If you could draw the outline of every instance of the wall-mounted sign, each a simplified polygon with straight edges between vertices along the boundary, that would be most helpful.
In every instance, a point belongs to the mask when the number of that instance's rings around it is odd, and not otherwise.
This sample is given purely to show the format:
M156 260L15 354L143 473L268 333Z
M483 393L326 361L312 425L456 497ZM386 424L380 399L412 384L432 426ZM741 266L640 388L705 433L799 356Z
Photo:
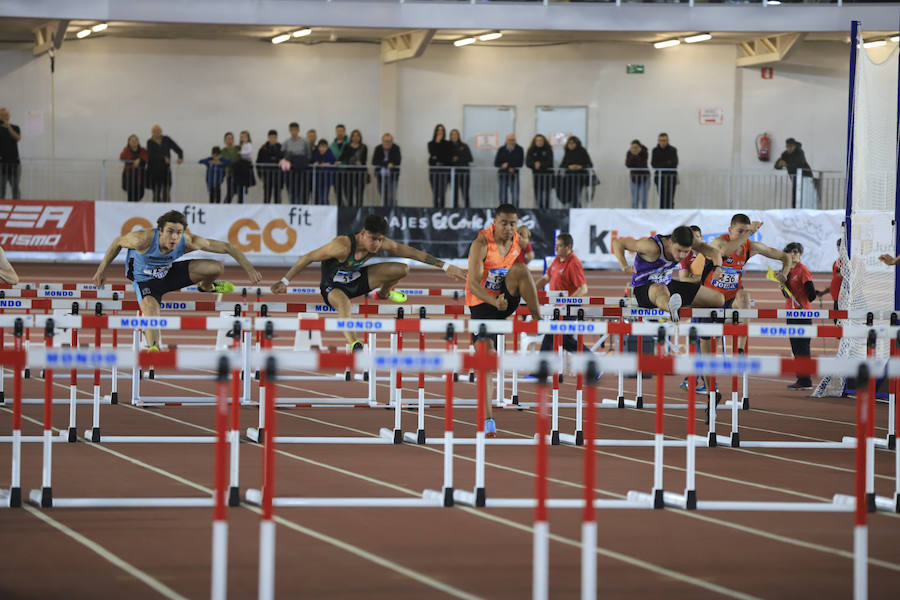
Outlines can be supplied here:
M762 67L761 70L761 78L764 79L772 79L773 77L773 67Z
M626 64L626 74L644 74L645 68L643 64Z
M699 123L702 125L722 125L724 121L724 109L720 107L716 107L714 108L701 108L698 112Z
M474 145L476 150L496 150L499 146L499 134L496 132L480 132L474 134Z

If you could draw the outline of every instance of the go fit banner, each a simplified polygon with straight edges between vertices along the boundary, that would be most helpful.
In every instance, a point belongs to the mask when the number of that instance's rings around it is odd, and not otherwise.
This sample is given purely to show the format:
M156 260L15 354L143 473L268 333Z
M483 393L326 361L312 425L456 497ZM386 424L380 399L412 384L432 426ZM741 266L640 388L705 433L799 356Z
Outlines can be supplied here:
M103 254L116 237L134 230L156 228L158 218L169 210L176 210L184 214L191 232L206 238L231 242L255 264L262 265L292 264L302 255L328 242L336 235L337 219L337 208L329 206L236 204L232 205L186 204L127 204L119 202L97 202L95 213L96 230L94 251Z

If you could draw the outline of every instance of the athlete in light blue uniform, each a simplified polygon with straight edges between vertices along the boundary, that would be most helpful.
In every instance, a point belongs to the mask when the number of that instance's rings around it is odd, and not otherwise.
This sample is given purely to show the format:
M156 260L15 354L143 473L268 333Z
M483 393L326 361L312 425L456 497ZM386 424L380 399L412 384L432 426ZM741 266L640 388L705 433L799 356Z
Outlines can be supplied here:
M175 262L188 252L199 250L232 256L248 274L251 285L261 282L261 276L249 262L240 250L229 243L207 239L186 231L187 223L183 213L172 210L159 217L156 229L136 230L116 238L108 249L93 278L94 285L103 286L106 269L123 248L127 248L126 277L132 281L143 315L158 316L163 295L168 292L178 290L196 283L201 291L221 293L234 291L234 285L226 281L215 281L224 271L224 265L218 261L205 259ZM151 350L158 349L158 330L145 330L147 345Z

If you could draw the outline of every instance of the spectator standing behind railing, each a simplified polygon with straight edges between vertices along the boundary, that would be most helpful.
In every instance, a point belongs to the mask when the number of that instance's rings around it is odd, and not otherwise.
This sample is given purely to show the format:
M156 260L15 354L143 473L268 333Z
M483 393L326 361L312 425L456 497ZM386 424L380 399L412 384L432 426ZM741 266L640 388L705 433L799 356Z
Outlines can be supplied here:
M362 207L363 203L365 186L371 178L366 168L368 156L367 148L362 139L362 134L357 128L351 132L349 143L344 146L340 158L339 177L343 176L342 188L346 195L348 206Z
M209 203L221 203L221 186L225 178L226 168L231 164L230 160L222 157L220 146L214 146L211 151L211 156L200 160L198 164L204 164L206 167L206 181L209 199Z
M499 204L509 203L517 208L519 204L519 170L524 164L524 149L516 143L516 138L514 134L507 134L505 145L499 148L495 157L494 166L499 168L498 172Z
M646 209L647 205L650 172L647 168L648 164L648 149L636 139L631 142L630 149L626 152L625 165L629 170L630 180L630 187L633 209L641 208Z
M375 169L376 181L379 193L382 199L383 206L390 207L396 206L396 190L400 172L401 154L400 147L393 142L393 137L389 132L382 135L382 144L373 150L372 165Z
M290 204L302 204L305 197L303 189L304 175L308 165L311 151L307 141L299 136L299 124L293 121L289 126L290 137L283 143L284 157L290 164L290 168L286 175L285 183L288 189L289 200Z
M655 169L654 178L658 193L660 209L673 209L676 186L678 182L676 169L678 165L677 149L669 144L669 139L667 133L660 133L658 137L658 145L653 149L651 157L651 166Z
M20 184L21 169L18 148L18 143L22 138L19 126L10 123L10 114L7 108L0 108L0 197L6 198L6 188L8 183L11 189L11 194L8 198L17 199L21 197Z
M540 209L549 209L554 176L553 167L553 151L545 136L541 134L536 134L533 139L527 152L525 165L533 172L533 190L536 207Z
M247 196L248 190L256 184L252 162L253 154L252 141L249 133L246 129L240 132L239 147L239 157L230 167L232 171L235 192L237 196L237 203L243 204Z
M314 170L308 169L303 178L303 184L305 203L314 203L315 199L313 193L314 178L315 176ZM309 129L306 133L306 137L309 149L310 163L312 163L312 156L316 151L318 140L316 129Z
M237 190L235 185L233 172L234 166L240 159L240 148L234 142L234 136L232 132L226 132L223 137L224 145L221 149L222 158L229 161L226 171L226 190L224 199L224 203L230 204Z
M559 165L563 173L557 185L559 198L564 205L571 208L579 208L582 191L590 183L591 177L590 170L593 166L590 156L578 137L570 136L567 141L563 158ZM560 188L562 192L559 196Z
M148 164L148 178L150 187L152 191L152 202L171 202L170 191L172 181L170 164L172 151L176 153L178 165L183 162L183 152L179 145L168 136L164 136L160 125L154 125L151 130L151 138L147 140Z
M336 160L336 165L341 165L340 158L344 149L349 143L346 133L346 128L342 123L335 126L335 138L329 146L329 149ZM342 172L338 170L335 175L335 180L334 184L337 206L342 205L347 194Z
M313 195L315 199L315 204L320 205L329 205L329 194L335 179L335 168L336 159L329 148L328 140L323 139L319 140L315 151L312 158L314 178L313 185Z
M281 204L282 175L278 163L284 155L281 145L278 141L277 130L271 128L268 132L266 143L261 146L258 152L256 168L258 177L263 181L263 199L264 204Z
M124 162L122 177L122 189L126 192L127 202L139 202L143 197L145 192L146 174L147 163L149 158L147 150L141 146L137 135L131 134L125 147L120 154L120 160Z
M450 163L453 168L453 208L470 207L470 172L469 165L474 161L469 146L461 140L460 132L456 129L452 129L449 134L450 146Z
M784 169L788 172L791 184L792 200L792 208L797 208L796 203L796 179L797 171L801 170L801 177L812 177L812 173L811 168L806 159L802 148L802 144L793 138L788 138L785 142L785 150L773 167L778 170Z
M449 172L446 166L451 163L450 150L450 145L447 139L445 127L441 124L437 124L434 129L432 138L427 145L428 152L429 178L432 191L433 208L444 208L446 192L449 181Z

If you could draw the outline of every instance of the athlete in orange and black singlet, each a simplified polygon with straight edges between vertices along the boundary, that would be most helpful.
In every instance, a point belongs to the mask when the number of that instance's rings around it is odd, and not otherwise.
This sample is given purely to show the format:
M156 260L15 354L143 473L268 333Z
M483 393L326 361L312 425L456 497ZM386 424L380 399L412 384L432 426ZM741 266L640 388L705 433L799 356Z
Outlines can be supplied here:
M518 221L517 209L509 204L502 204L497 209L493 224L479 233L469 250L468 259L468 276L466 290L466 303L473 319L505 319L514 313L524 298L533 319L540 320L540 308L534 281L525 264L516 261L517 256L525 250L517 233ZM491 406L489 401L486 406L485 434L489 437L496 436L496 426L492 416ZM493 335L489 343L493 346L497 335ZM480 386L487 382L479 382Z

